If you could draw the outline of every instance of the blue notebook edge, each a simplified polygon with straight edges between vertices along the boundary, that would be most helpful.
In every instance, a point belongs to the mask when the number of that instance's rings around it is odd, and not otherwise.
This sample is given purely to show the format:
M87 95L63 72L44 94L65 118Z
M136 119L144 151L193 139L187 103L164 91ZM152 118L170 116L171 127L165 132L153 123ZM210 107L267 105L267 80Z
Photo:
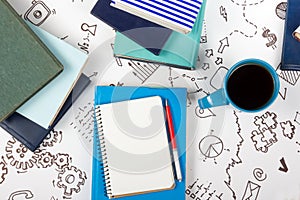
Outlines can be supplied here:
M116 87L112 86L95 86L95 100L94 104L96 105L100 104L127 100L153 96L159 96L163 99L167 98L170 106L174 123L175 133L176 131L176 137L180 158L179 158L182 171L183 179L181 182L176 181L176 185L175 189L158 192L150 193L127 197L122 197L122 199L127 200L131 200L142 199L146 200L155 199L167 199L169 198L184 199L185 195L186 175L186 110L186 104L187 92L186 88L154 88L142 87L126 86L118 87L117 95L112 96L113 92ZM108 199L106 195L105 190L103 179L101 159L100 151L99 146L99 142L97 131L96 122L95 124L93 140L94 139L93 145L92 168L92 174L91 199L95 200L102 199L100 200ZM96 98L100 91L105 94L104 99L100 100ZM173 95L176 95L181 101L175 102ZM174 105L179 106L180 107L174 107Z

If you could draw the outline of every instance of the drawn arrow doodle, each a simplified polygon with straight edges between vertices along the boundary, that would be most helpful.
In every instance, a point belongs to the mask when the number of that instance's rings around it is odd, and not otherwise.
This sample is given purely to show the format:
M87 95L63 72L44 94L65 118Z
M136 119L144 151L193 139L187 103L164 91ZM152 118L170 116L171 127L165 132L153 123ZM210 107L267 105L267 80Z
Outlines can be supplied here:
M281 157L280 162L282 166L280 167L279 168L280 171L287 172L288 170L288 168L283 157L282 159Z
M223 53L223 52L225 48L225 47L229 47L228 38L229 37L226 37L219 41L220 43L220 45L218 51L219 53Z

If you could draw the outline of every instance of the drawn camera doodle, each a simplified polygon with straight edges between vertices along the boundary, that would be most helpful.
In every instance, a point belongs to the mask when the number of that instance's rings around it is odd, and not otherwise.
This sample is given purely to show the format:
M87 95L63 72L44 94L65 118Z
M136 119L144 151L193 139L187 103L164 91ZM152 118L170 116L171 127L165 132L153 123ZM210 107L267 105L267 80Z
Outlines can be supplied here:
M44 2L40 1L33 1L32 3L33 5L28 9L24 15L24 18L29 21L33 24L37 26L39 26L50 16L51 12L50 10Z

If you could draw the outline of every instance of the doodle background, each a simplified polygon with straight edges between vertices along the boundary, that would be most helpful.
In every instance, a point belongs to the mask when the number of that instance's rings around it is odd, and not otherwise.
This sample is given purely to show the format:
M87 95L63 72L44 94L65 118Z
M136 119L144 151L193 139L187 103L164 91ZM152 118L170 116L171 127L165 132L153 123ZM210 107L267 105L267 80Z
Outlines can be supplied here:
M29 1L11 0L9 1L24 18L89 54L89 60L84 73L89 76L92 82L60 122L38 151L33 154L27 151L7 133L1 129L2 137L0 148L0 199L8 199L18 195L34 199L86 199L90 197L91 173L91 162L93 91L94 85L150 85L172 87L188 87L187 112L187 164L186 199L206 200L223 199L283 199L292 200L300 197L299 182L299 173L300 139L297 133L300 124L299 105L299 73L279 70L280 63L286 1L272 0L228 0L208 1L201 38L198 66L196 71L187 71L149 63L142 63L131 60L115 59L112 54L114 31L105 24L89 14L96 0L59 0ZM221 87L222 78L230 67L239 60L252 57L262 59L268 62L276 69L281 81L280 93L274 104L266 110L258 113L248 114L237 111L228 106L204 110L200 110L197 104L197 99L206 95ZM43 17L39 20L32 18L32 10L40 11Z

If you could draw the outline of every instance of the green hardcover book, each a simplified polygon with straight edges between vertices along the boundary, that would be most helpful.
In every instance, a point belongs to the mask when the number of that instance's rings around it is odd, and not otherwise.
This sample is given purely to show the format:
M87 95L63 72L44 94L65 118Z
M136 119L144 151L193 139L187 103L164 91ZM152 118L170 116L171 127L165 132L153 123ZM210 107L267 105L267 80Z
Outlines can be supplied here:
M200 40L202 30L203 18L204 17L206 0L203 0L201 8L191 32L185 34L173 31L171 35L164 46L159 55L155 55L148 52L144 48L127 37L118 31L116 34L114 48L114 55L121 58L130 59L141 61L151 62L163 64L174 67L193 70L196 66L196 63L199 50Z
M0 102L0 121L4 120L27 100L44 86L63 70L63 66L50 51L31 30L26 23L16 12L6 0L0 0L0 42L1 46L0 53L0 91L1 95Z

